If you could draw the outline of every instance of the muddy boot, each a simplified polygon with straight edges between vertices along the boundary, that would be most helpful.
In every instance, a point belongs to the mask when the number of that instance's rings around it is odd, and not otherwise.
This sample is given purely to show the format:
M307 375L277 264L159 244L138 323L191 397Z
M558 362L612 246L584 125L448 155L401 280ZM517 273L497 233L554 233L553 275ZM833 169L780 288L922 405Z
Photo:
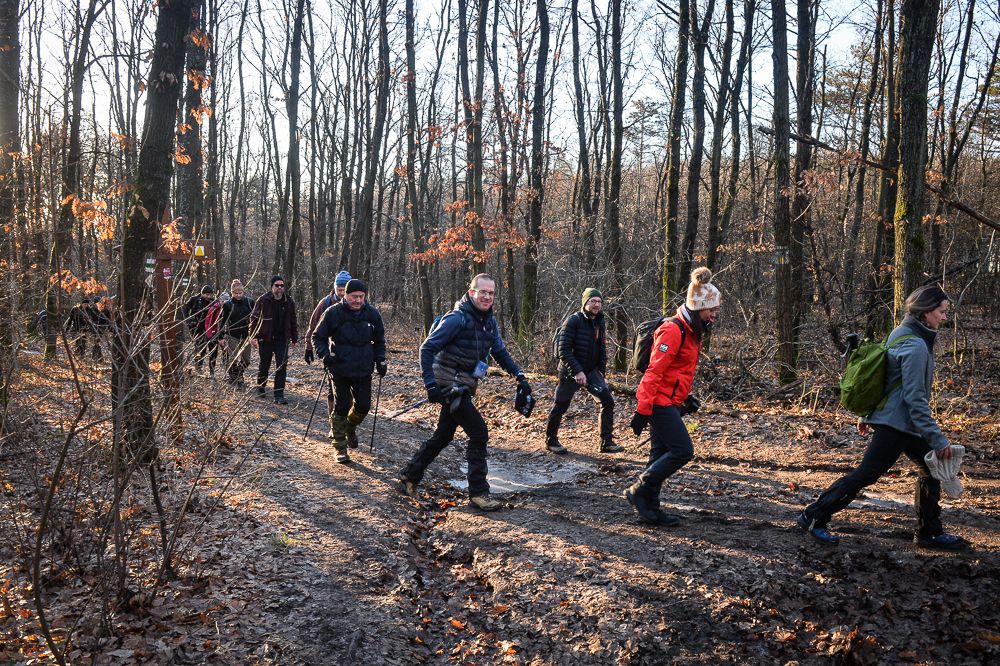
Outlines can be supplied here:
M619 453L624 451L624 447L614 442L612 438L605 438L607 439L602 439L599 450L600 453Z
M550 452L556 454L563 454L567 453L567 449L561 445L557 437L548 437L547 435L545 443L546 449Z
M642 522L654 524L659 524L660 518L657 507L640 480L625 489L623 495L629 503L637 512Z
M401 492L412 499L417 500L419 499L417 484L404 475L399 476L399 488Z
M349 448L356 449L359 445L356 429L359 424L363 421L364 417L359 417L353 409L348 415L346 420L347 426L346 430L347 440L347 444Z
M470 498L470 504L475 507L483 511L494 511L499 509L502 507L502 503L488 494L477 495Z

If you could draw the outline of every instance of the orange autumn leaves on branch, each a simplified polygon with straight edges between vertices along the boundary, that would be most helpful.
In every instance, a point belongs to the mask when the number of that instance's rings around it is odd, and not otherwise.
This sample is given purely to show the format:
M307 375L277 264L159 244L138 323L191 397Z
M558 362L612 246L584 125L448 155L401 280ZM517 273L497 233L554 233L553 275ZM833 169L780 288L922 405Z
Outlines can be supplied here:
M50 287L57 286L69 294L77 292L81 292L85 295L90 296L106 291L107 288L105 284L98 281L93 277L81 279L76 276L68 269L64 269L48 278Z
M456 263L466 260L481 262L488 262L496 248L502 245L509 247L521 247L524 243L524 237L516 227L503 224L501 220L484 217L480 218L475 211L468 209L469 202L465 200L458 200L444 205L444 212L456 215L457 224L439 233L432 234L428 239L428 249L423 252L409 254L412 260L427 263L434 263L440 260L450 261ZM474 229L481 223L488 247L480 251L473 246Z
M77 220L92 226L99 240L107 241L113 238L116 230L116 221L107 211L108 203L103 200L84 201L74 194L70 194L60 203L64 206L70 205L72 214Z

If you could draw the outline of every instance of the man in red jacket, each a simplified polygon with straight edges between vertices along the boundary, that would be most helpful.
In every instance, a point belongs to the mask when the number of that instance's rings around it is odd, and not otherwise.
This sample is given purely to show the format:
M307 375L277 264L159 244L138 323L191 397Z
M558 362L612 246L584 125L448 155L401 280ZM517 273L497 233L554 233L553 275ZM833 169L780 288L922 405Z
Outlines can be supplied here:
M663 482L693 458L693 444L681 417L697 410L698 401L690 392L700 352L702 336L716 320L721 306L721 293L710 281L712 276L709 268L699 267L692 272L685 303L679 307L676 316L664 321L654 333L649 365L636 392L638 404L630 425L638 438L649 424L651 449L648 465L637 481L624 491L625 497L644 522L665 526L676 525L680 519L659 509L659 496Z

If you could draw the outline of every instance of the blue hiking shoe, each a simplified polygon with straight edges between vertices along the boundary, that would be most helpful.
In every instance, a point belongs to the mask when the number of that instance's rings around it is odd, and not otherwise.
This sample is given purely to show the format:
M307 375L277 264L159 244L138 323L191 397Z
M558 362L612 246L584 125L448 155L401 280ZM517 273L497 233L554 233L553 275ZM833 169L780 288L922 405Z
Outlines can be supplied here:
M826 545L837 545L841 538L833 534L824 527L815 526L814 521L808 518L805 512L801 512L796 518L796 522L798 526L812 536L815 540Z
M944 550L952 550L952 551L964 549L969 544L964 538L958 535L946 533L942 533L932 537L914 535L914 541L919 547L931 549Z

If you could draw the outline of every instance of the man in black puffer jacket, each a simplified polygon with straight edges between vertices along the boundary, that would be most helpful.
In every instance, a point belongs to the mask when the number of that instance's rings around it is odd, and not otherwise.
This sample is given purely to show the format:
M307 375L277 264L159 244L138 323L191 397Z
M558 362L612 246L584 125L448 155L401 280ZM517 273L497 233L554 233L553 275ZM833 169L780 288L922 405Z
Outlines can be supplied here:
M336 462L341 463L351 462L346 449L358 447L356 429L370 410L372 393L372 373L376 368L381 378L387 373L385 331L383 321L377 309L366 302L367 286L361 279L351 279L347 284L344 300L328 308L323 315L313 335L313 348L331 377L335 395L334 409L330 416L330 437L336 450Z
M612 440L614 399L604 377L607 362L606 343L606 326L602 311L603 303L601 292L594 288L588 288L583 292L581 309L568 317L561 326L557 341L559 357L559 382L555 395L553 408L549 416L546 431L546 447L551 453L564 454L567 450L559 441L557 436L560 423L578 389L584 386L599 404L600 453L616 453L625 450Z
M489 275L479 274L473 278L468 291L456 305L456 309L442 316L420 347L420 363L429 402L442 404L436 429L430 438L423 442L400 476L401 490L416 499L418 486L427 467L453 439L459 425L468 436L467 454L470 503L483 511L500 509L501 503L490 496L487 462L488 426L472 401L480 378L486 376L487 360L491 355L503 369L516 378L522 395L530 395L531 387L504 344L492 309L495 295L495 282Z

